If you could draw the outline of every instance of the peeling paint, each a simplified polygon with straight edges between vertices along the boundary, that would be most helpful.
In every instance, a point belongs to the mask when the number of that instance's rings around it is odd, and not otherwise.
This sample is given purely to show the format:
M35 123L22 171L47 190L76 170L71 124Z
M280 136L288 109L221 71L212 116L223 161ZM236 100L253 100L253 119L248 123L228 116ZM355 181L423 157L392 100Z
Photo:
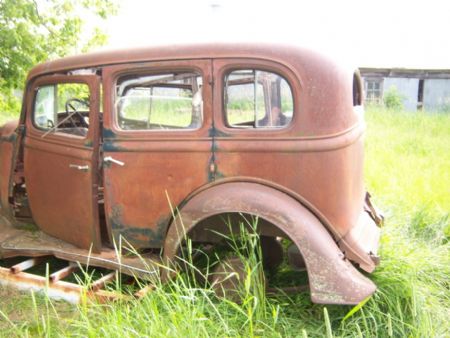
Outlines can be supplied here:
M210 137L227 137L231 136L229 134L217 129L213 126L208 131L209 138Z
M13 133L7 136L0 136L0 141L5 142L13 143L15 142L17 138L17 134L15 133Z
M114 152L125 151L127 150L115 144L111 141L105 141L103 144L103 151L106 152Z
M152 247L157 248L162 246L170 217L162 217L156 224L156 228L143 228L135 227L123 223L123 207L119 205L112 206L111 218L109 219L111 226L114 239L117 244L121 235L124 238L135 248L147 248Z
M102 133L104 139L112 139L116 138L116 135L115 134L111 129L107 128L103 128Z

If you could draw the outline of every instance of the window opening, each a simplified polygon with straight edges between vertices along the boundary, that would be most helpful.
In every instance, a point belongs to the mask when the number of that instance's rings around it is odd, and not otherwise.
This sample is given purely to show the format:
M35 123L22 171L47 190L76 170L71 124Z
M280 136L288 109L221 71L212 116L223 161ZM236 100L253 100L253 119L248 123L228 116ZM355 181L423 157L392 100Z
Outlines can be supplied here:
M198 74L193 72L181 72L179 73L169 73L153 75L134 75L121 77L116 85L116 100L115 104L118 124L121 129L128 130L157 130L198 129L203 123L202 77Z
M44 137L51 133L64 133L84 137L87 135L89 125L90 99L89 85L82 83L61 83L59 84L45 85L38 88L35 99L33 121L35 126L46 131L41 137Z
M235 128L279 128L287 126L293 118L293 98L291 89L287 81L278 74L266 71L254 69L245 69L243 70L235 70L226 75L224 83L224 106L227 126Z

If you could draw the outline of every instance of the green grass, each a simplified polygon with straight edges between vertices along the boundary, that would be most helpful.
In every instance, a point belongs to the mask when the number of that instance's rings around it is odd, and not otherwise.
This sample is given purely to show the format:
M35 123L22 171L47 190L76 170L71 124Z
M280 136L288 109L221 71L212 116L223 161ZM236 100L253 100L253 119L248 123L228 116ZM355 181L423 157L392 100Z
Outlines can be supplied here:
M211 291L192 286L187 278L181 278L167 285L156 285L155 290L142 300L134 302L72 306L38 297L34 298L0 289L0 317L0 336L78 336L101 337L224 337L245 336L292 337L450 337L450 252L449 248L450 174L450 115L434 115L422 113L402 113L371 109L366 114L368 128L366 142L366 184L380 208L385 211L386 219L380 248L381 264L371 276L378 286L378 291L361 309L344 320L353 307L311 304L308 293L301 293L291 297L281 296L274 298L261 296L257 287L251 287L255 280L249 280L248 288L243 291L242 302L218 301Z
M450 211L450 114L400 113L381 112L374 110L369 110L367 114L368 132L367 130L365 172L367 184L378 200L390 208L395 208L398 213L405 213L410 215L422 210L434 215L439 216Z

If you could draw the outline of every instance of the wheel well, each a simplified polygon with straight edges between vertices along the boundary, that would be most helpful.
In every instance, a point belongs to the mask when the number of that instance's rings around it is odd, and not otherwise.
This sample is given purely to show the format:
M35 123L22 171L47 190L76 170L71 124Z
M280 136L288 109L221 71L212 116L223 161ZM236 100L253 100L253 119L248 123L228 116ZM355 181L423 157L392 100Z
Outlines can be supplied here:
M221 235L239 234L241 224L248 228L253 227L259 235L263 236L278 237L290 239L288 235L276 225L261 217L247 213L228 212L213 215L205 218L197 223L186 235L193 241L214 243L219 241L224 237Z

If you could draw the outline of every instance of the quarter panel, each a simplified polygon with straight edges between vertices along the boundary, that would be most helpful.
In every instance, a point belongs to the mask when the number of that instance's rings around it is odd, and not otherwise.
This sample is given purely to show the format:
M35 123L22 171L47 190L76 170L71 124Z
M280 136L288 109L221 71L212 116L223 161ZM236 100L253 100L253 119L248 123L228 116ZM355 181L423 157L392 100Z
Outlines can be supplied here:
M214 91L214 118L216 133L214 140L214 155L216 166L216 179L241 176L258 178L278 184L296 193L304 198L327 219L330 232L338 239L347 233L357 222L364 203L363 160L363 135L365 128L364 122L356 116L352 104L352 74L330 64L328 76L316 68L320 65L310 58L304 62L298 57L287 58L285 64L273 61L254 59L222 59L214 60L214 73L216 84ZM224 117L223 77L231 70L245 67L266 70L282 75L290 84L294 101L294 114L291 124L283 128L264 129L248 128L233 128L226 125Z
M311 145L310 151L304 151L294 150L302 147L303 140L278 140L274 139L257 142L253 141L251 150L244 140L237 141L230 139L217 139L215 156L218 174L218 178L226 178L241 176L260 178L280 185L295 192L304 198L328 220L331 226L330 230L338 239L346 234L352 226L356 225L358 218L363 206L364 196L364 188L362 180L363 170L363 139L360 134L357 139L342 148L320 150L321 141L309 141Z

